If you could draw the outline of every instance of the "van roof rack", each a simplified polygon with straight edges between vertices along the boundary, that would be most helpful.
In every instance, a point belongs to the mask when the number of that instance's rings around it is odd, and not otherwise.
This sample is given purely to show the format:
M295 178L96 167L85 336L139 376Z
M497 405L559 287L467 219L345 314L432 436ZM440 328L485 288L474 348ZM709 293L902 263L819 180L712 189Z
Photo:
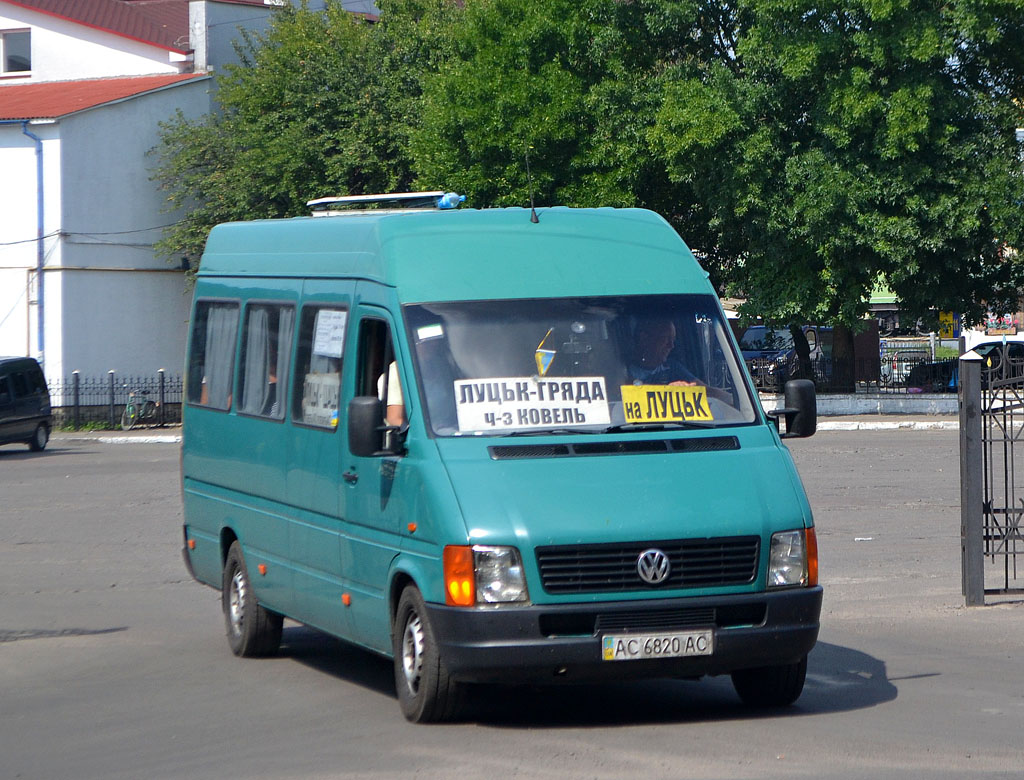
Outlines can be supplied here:
M307 206L311 207L313 216L336 216L357 213L365 213L367 208L344 210L348 207L362 207L378 204L390 204L394 207L390 209L374 209L374 214L401 212L413 210L445 210L454 209L465 200L465 196L451 192L437 191L424 192L394 193L326 197L308 201Z

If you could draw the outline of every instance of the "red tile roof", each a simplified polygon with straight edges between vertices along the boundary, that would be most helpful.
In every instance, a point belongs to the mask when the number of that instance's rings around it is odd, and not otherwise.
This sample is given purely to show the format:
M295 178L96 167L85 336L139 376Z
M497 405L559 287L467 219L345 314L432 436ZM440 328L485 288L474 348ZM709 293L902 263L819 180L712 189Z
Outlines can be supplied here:
M0 120L21 120L58 118L79 111L191 80L209 78L204 74L168 74L163 75L122 78L85 80L58 82L44 82L0 87Z
M7 4L18 6L72 21L121 36L182 53L189 52L188 15L188 0L0 0L0 5ZM228 3L263 6L262 0L220 0Z

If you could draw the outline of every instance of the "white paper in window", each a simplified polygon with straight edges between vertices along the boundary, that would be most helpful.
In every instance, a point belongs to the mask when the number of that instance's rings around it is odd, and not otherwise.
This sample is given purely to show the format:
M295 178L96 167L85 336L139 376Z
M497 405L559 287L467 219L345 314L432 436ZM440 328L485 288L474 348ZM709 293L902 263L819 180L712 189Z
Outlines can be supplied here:
M343 353L343 342L347 315L346 311L323 309L317 313L314 336L313 352L318 355L336 358L341 358Z

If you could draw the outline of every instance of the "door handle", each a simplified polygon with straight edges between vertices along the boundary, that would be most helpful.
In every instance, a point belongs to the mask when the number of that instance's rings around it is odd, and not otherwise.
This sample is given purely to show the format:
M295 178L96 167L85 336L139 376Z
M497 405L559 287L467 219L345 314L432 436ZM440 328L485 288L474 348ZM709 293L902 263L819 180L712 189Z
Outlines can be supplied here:
M345 482L349 484L355 484L358 480L358 473L351 471L345 471L342 476Z

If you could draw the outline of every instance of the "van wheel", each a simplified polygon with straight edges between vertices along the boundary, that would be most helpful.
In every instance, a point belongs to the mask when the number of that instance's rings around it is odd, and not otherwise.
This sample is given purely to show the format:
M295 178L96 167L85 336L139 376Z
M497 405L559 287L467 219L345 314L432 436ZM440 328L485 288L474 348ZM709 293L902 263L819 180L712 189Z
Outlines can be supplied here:
M793 703L801 694L805 681L807 665L807 656L796 663L736 671L731 674L734 687L745 704L758 707L787 706Z
M444 721L454 718L460 708L465 686L451 679L439 654L436 640L420 592L410 584L401 594L392 629L392 637L396 690L401 711L408 721L419 723Z
M29 446L32 451L41 451L45 449L49 439L49 430L44 423L40 423L35 430L33 437L29 442Z
M256 600L239 543L235 540L229 549L223 572L222 589L222 602L229 644L234 655L245 657L255 657L273 655L279 649L282 633L283 617L262 607Z

